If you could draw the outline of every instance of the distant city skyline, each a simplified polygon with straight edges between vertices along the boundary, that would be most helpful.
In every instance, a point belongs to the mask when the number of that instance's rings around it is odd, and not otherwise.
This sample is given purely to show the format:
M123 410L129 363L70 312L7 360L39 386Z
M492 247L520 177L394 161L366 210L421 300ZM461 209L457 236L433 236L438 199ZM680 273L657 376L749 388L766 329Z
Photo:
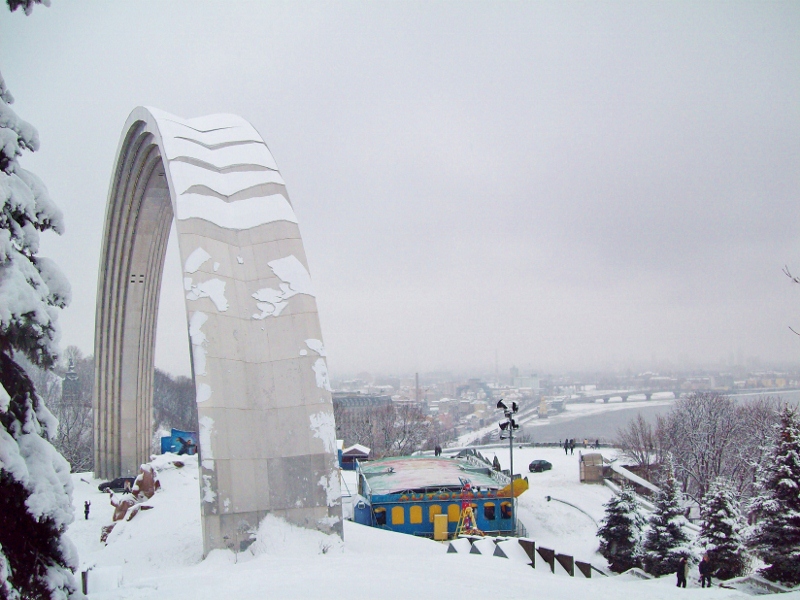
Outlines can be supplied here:
M38 5L31 16L0 11L0 69L15 99L14 110L39 130L42 149L20 161L42 179L65 215L65 236L43 235L40 255L54 257L73 285L73 302L62 314L63 342L92 353L97 272L108 183L123 123L135 105L152 105L186 118L227 111L249 119L266 140L285 179L300 225L316 293L331 374L432 371L493 372L495 364L555 372L699 365L757 357L764 366L800 363L800 340L788 327L800 328L800 289L781 272L785 264L800 274L800 39L800 6L796 3L313 3L116 2L112 4L55 2L49 9ZM174 241L167 254L155 364L171 373L189 375L189 355L180 267Z
M539 380L541 385L556 384L560 386L568 382L570 386L581 381L581 385L604 384L611 380L626 380L645 377L675 378L679 381L709 377L730 382L734 380L751 380L755 377L781 377L788 381L800 380L800 363L791 365L761 365L755 368L749 368L743 365L727 366L723 365L663 370L633 369L625 369L617 371L537 371L533 369L517 369L517 376L513 375L514 370L510 369L499 373L499 378L487 371L435 371L405 372L375 372L363 371L343 375L333 374L331 381L335 388L343 387L348 388L360 381L372 387L380 387L388 384L397 385L413 386L417 375L422 386L426 386L434 382L462 382L473 380L515 387L524 386L523 382L531 377Z

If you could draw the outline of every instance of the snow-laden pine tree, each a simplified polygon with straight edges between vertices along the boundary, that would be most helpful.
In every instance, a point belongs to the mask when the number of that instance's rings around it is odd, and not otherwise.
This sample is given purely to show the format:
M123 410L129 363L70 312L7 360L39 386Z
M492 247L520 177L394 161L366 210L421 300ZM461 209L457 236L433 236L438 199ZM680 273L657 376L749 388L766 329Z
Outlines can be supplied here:
M602 555L607 559L610 570L620 573L632 568L641 566L641 553L642 533L647 522L634 492L623 487L620 493L612 497L605 505L605 514L597 534L601 540L599 550Z
M748 569L750 561L743 537L743 532L746 525L739 510L739 506L728 481L719 477L713 483L703 502L701 509L701 529L698 539L699 545L708 556L716 577L725 580L744 575Z
M751 506L751 514L755 522L749 541L752 551L768 565L759 572L768 579L792 586L800 585L800 420L795 409L785 405L781 412L777 435L769 461L760 471L757 486L759 492Z
M0 75L0 599L35 598L60 599L79 596L73 575L77 562L75 549L64 533L73 516L71 500L72 488L69 465L47 440L56 434L58 424L36 393L31 380L14 358L23 355L38 366L50 367L57 357L57 310L69 302L70 289L66 280L52 261L37 256L40 232L51 229L59 233L63 230L62 216L38 178L20 167L17 160L24 150L34 151L39 147L38 134L33 127L19 118L9 105L14 101Z
M26 15L30 15L33 9L34 5L38 4L42 4L46 6L50 6L50 0L7 0L7 3L11 11L14 11L18 8L22 8Z
M655 509L649 518L643 546L642 563L645 572L658 576L675 572L682 557L692 558L691 541L684 528L686 522L680 500L681 496L675 476L673 464L671 458L667 462L667 470L666 477L655 496L654 501Z

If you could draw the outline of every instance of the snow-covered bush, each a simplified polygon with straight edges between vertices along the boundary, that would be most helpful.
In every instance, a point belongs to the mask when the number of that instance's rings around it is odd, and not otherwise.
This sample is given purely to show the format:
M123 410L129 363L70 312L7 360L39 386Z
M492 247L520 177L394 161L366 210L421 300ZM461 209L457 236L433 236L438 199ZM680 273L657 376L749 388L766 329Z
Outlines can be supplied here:
M800 422L796 410L786 405L782 409L776 438L770 458L766 466L760 471L757 486L759 493L751 504L751 515L755 522L749 542L753 552L768 565L759 572L767 579L791 586L800 585Z
M63 534L73 517L69 463L53 448L48 439L56 434L57 422L36 393L32 381L14 358L21 354L38 366L50 367L57 358L57 309L66 306L70 296L69 285L53 262L38 256L40 232L50 229L60 233L63 229L61 213L51 201L45 187L37 177L21 168L17 160L24 150L36 150L39 144L36 129L16 116L9 104L14 101L0 77L0 598L44 598L59 599L79 596L73 575L78 560L74 548ZM9 6L20 5L28 9L28 4L16 2Z
M605 514L597 534L601 540L599 551L607 560L611 571L618 572L623 572L635 567L641 567L641 551L642 533L647 522L642 512L635 494L632 490L622 489L619 494L612 497L605 505Z
M691 541L684 528L686 521L680 501L680 493L674 474L674 468L671 458L667 462L666 477L654 499L655 508L649 520L643 546L642 565L647 573L658 576L670 573L675 573L682 558L691 558L692 554Z
M716 577L725 580L744 575L748 569L750 562L742 534L745 524L730 485L725 479L720 478L714 482L702 505L701 512L702 520L698 543L708 556Z

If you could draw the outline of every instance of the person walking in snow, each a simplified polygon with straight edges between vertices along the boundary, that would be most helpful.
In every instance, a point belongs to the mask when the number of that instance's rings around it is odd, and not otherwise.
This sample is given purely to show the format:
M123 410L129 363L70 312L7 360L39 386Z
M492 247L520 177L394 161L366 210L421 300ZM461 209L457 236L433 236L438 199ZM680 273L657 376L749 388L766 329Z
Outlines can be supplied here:
M84 504L84 510L85 520L88 520L90 509L91 503L87 500Z
M701 588L711 587L711 576L712 568L711 563L707 554L705 554L702 559L699 565L699 570L701 577Z
M687 557L683 557L680 561L677 570L677 587L681 587L686 588L687 584L687 578L689 566Z
M565 455L569 454L568 453L569 447L569 440L567 439L565 439L564 444Z
M570 455L574 455L575 443L575 442L574 438L570 440L569 450L570 448Z

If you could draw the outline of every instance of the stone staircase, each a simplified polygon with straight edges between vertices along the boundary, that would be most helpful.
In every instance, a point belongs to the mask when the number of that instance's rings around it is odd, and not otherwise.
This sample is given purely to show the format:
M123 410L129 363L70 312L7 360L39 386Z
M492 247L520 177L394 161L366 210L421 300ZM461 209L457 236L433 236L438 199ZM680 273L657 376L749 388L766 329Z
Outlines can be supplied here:
M548 571L553 574L584 578L591 578L594 574L604 577L608 575L602 570L586 562L575 560L573 556L556 552L555 550L543 547L537 547L535 541L528 538L461 536L449 543L447 553L467 553L498 557L523 562L538 570Z

